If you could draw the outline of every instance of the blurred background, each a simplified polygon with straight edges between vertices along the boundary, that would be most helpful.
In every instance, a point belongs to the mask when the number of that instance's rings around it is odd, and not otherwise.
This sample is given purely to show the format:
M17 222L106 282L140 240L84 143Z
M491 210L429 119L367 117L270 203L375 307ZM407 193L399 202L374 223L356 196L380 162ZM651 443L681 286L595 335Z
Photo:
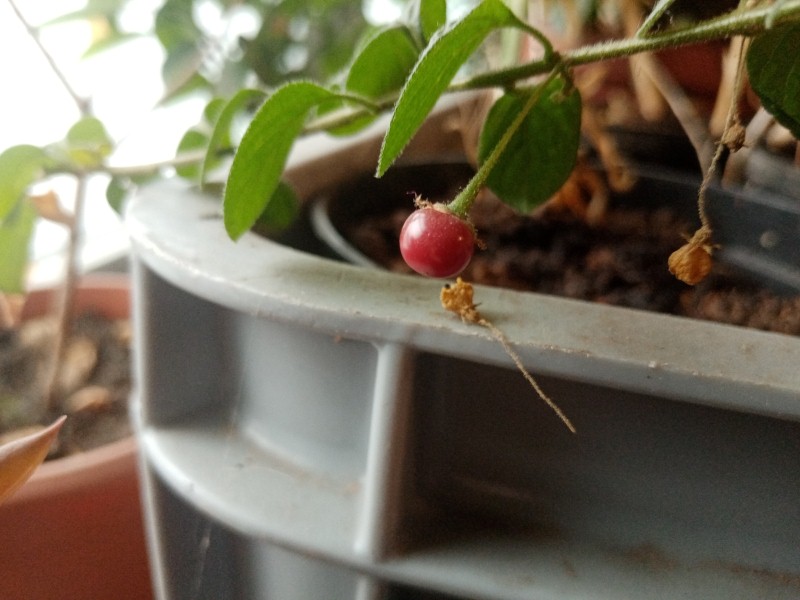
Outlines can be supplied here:
M214 97L227 97L242 86L273 86L288 78L302 76L324 81L345 66L359 37L371 28L396 20L402 15L403 0L67 0L0 0L0 42L3 58L0 62L0 152L15 144L42 145L60 140L80 115L77 104L52 69L35 39L43 46L79 97L90 102L92 113L101 120L118 146L110 162L115 165L148 164L172 159L184 133L202 118L204 106ZM108 179L98 175L91 182L86 214L82 263L87 270L125 256L127 244L120 220L104 199ZM51 284L63 275L62 252L68 235L62 227L40 219L34 238L31 285ZM70 209L73 182L68 178L47 182Z

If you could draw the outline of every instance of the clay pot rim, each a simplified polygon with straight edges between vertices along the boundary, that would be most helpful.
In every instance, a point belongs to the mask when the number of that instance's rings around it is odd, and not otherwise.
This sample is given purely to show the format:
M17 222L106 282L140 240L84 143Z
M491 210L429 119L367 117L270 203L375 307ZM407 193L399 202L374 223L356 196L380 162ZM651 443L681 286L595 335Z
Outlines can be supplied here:
M4 503L9 505L39 500L43 498L70 494L70 490L78 489L95 482L124 477L137 453L137 444L134 436L129 436L115 442L81 453L68 456L43 463L23 486Z
M48 461L42 464L22 487L6 501L4 505L31 501L49 496L65 494L74 489L82 487L91 482L124 476L137 452L137 443L133 435L88 451ZM122 317L130 314L130 278L127 274L115 273L100 273L86 275L79 281L76 305L81 306L81 295L91 300L90 304L94 309L98 306L95 300L99 294L110 293L114 295L113 301L117 306L107 312L110 317ZM34 290L30 294L32 299L33 313L24 310L22 315L33 316L45 307L54 293L54 288L50 287Z

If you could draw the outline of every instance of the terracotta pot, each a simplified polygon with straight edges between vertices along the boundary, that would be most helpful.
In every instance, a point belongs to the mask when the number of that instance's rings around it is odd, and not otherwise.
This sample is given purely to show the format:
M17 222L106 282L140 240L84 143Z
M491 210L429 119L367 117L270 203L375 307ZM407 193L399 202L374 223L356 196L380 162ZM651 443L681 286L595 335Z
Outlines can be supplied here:
M43 464L23 487L0 507L0 564L2 568L0 595L4 600L87 599L144 600L152 597L139 494L136 443L130 437L103 447ZM129 284L126 276L104 276L89 278L76 292L76 310L96 310L109 317L122 318L129 314ZM54 296L51 290L31 293L22 314L31 317L48 310Z

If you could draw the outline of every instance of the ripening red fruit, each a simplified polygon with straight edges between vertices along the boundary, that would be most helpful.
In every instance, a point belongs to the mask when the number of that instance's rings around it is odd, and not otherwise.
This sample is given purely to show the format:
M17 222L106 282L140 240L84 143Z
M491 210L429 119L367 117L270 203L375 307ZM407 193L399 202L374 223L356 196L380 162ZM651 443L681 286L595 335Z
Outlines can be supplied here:
M475 234L473 229L467 222L448 210L442 205L430 205L415 210L405 222L400 234L400 251L406 263L417 272L430 277L447 278L457 275L466 267L472 256L475 243Z

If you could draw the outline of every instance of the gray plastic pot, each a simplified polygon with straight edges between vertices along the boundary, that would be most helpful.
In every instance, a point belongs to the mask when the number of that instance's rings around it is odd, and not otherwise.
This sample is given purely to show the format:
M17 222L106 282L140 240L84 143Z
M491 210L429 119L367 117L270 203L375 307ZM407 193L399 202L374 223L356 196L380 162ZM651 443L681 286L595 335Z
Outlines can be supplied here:
M248 233L236 244L224 236L217 200L172 182L145 190L129 206L126 219L132 241L138 390L135 411L142 458L151 554L160 599L318 599L439 598L546 599L695 598L706 600L797 599L800 590L800 338L513 291L478 287L481 310L505 331L524 362L577 425L578 435L572 435L533 393L490 333L442 312L438 298L440 282L357 267L321 258ZM315 137L299 146L292 174L306 196L344 177L350 167L372 169L378 137L349 147ZM419 138L418 149L442 137L433 129Z

